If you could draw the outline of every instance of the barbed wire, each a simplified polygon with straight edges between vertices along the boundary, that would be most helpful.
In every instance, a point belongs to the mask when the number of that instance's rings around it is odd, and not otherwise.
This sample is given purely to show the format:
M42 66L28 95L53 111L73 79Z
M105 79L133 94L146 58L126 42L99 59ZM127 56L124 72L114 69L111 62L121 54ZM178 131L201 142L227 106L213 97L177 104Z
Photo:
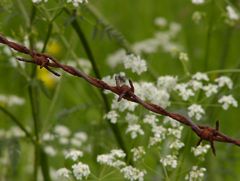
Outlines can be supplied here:
M46 69L55 75L58 76L61 76L51 68L59 68L66 72L70 74L84 79L93 86L105 90L111 91L119 96L118 101L121 101L121 99L125 99L129 101L137 103L141 105L146 109L152 112L165 116L167 116L191 128L200 139L197 144L198 145L204 140L210 142L211 148L214 155L216 154L214 143L215 141L220 142L230 143L235 145L240 146L240 140L235 139L228 136L224 134L219 131L219 121L216 121L216 125L215 128L203 125L196 124L190 119L185 116L178 113L170 112L162 107L153 103L145 101L139 97L134 93L134 86L131 80L129 80L129 85L124 84L120 84L118 75L115 77L116 81L116 85L112 86L108 84L102 80L96 78L88 75L83 72L78 70L72 66L66 65L61 63L53 57L44 53L40 53L34 50L31 50L23 45L9 40L0 34L0 43L4 44L18 52L28 55L33 59L29 60L22 58L17 58L17 60L38 65L42 68Z

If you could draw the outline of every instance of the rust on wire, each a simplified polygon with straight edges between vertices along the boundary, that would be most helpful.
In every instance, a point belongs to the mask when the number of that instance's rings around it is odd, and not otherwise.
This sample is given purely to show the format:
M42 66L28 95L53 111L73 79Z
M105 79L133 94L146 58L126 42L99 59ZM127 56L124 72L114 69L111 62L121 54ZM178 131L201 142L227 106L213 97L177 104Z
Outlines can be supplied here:
M134 88L133 84L131 80L129 80L129 85L123 84L122 83L121 77L116 76L115 78L116 82L116 86L112 86L103 81L96 78L88 75L83 72L76 69L74 67L62 64L54 58L46 54L37 52L15 42L9 40L0 34L0 43L4 44L18 52L20 52L29 55L33 60L28 60L21 58L17 58L18 61L23 61L28 63L32 63L40 66L40 68L44 68L55 75L60 76L61 75L54 71L50 68L59 68L66 72L70 74L84 79L92 85L98 88L111 91L119 96L118 101L125 99L129 101L137 103L141 105L146 109L152 112L165 116L167 116L191 128L194 133L200 138L199 142L196 144L198 145L204 140L209 142L211 146L212 151L215 156L216 153L214 143L215 141L220 142L230 143L235 145L240 146L240 140L234 139L224 134L219 131L219 121L216 122L216 127L214 128L206 126L196 124L190 119L181 114L175 113L170 112L158 105L148 102L142 100L141 98L134 94Z

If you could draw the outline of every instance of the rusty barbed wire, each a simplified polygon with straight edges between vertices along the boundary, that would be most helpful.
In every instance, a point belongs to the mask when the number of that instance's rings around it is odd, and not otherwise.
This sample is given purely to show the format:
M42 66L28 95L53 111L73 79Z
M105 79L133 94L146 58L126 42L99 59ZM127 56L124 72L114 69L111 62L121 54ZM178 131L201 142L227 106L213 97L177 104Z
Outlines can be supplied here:
M59 68L66 72L70 74L84 79L92 85L96 87L104 90L108 90L118 95L119 96L118 101L125 99L129 101L137 103L141 105L146 109L152 112L165 116L167 116L191 128L200 139L197 144L198 145L204 140L210 142L211 148L214 155L216 154L214 143L215 141L220 142L230 143L235 145L240 146L240 140L234 139L224 134L219 131L219 121L216 122L216 127L214 128L207 126L195 124L192 120L188 118L183 115L176 113L170 112L158 105L142 100L141 98L134 94L134 86L131 80L129 80L129 85L123 84L122 86L119 82L118 77L115 77L116 81L116 86L112 86L103 81L96 78L88 75L83 72L78 70L73 67L68 65L62 64L57 60L53 57L44 53L40 53L34 50L30 50L30 49L18 43L9 40L0 34L0 43L4 44L18 52L28 55L33 59L31 60L27 60L23 58L17 58L18 61L23 61L28 63L32 63L40 66L40 68L44 68L57 76L61 75L54 71L50 68Z

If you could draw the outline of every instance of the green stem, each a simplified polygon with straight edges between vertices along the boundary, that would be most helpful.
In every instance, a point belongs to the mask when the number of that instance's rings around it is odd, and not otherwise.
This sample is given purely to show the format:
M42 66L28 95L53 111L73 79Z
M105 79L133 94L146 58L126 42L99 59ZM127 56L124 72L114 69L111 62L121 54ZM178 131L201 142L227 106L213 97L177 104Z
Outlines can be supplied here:
M92 65L94 73L98 79L102 79L101 78L100 72L98 68L94 57L90 47L86 38L78 22L77 21L75 14L71 23L73 28L77 34L89 59ZM115 124L111 124L109 120L108 122L116 139L118 143L118 144L125 153L128 153L122 137L119 129L117 125ZM100 93L102 97L103 101L105 105L105 111L108 112L110 111L110 106L106 96L103 92L104 91L100 90ZM132 163L131 159L127 156L126 160ZM72 14L66 9L65 8L66 13L70 15Z
M228 27L223 37L224 39L222 45L223 45L222 48L222 55L221 55L219 68L222 69L225 67L226 59L227 58L230 47L230 44L232 32L232 27Z
M208 68L208 62L210 50L211 38L213 25L214 17L214 0L211 0L210 13L210 18L208 27L207 32L207 37L205 49L204 65L204 70L207 70Z
M28 137L31 141L34 145L35 143L35 142L31 134L32 133L29 133L22 123L11 113L3 107L1 106L0 105L0 110L7 116L11 119L13 123L14 123L25 133L26 137Z
M30 85L28 90L29 94L29 95L31 106L32 115L33 119L34 129L35 139L36 141L34 155L35 153L34 168L34 180L37 181L38 175L38 169L40 157L40 153L39 151L40 147L39 142L39 121L38 116L39 118L38 112L39 114L38 103L38 97L36 87L32 87L35 85ZM34 72L34 67L33 70Z

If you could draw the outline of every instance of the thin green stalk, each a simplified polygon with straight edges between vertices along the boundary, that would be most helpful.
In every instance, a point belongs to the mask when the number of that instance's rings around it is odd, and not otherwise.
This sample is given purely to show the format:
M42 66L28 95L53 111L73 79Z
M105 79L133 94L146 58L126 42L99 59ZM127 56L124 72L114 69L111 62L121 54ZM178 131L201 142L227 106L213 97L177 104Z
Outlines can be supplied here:
M219 68L222 69L226 66L225 65L228 54L230 47L230 43L232 35L232 27L227 27L227 29L223 37L222 50L222 55L221 55Z
M74 17L71 23L71 24L73 28L77 34L89 59L91 63L95 74L98 79L102 79L101 78L100 72L98 68L94 57L90 47L86 38L78 22L77 21L75 14ZM126 153L128 153L122 137L119 129L117 125L116 124L112 124L108 121L109 124L116 139L118 143L122 150ZM100 90L100 93L102 97L105 107L105 111L108 112L110 111L110 106L106 96L103 92L104 91ZM127 156L126 160L132 163L131 159ZM66 9L65 8L66 13L70 15L70 12Z
M211 0L210 12L210 16L207 32L207 36L205 48L204 66L204 70L207 70L208 68L208 62L210 51L211 38L213 25L214 19L214 0Z
M32 136L24 126L15 116L2 106L0 106L0 110L7 116L8 116L13 123L14 123L25 133L26 137L30 139L33 144L35 144L35 142Z

